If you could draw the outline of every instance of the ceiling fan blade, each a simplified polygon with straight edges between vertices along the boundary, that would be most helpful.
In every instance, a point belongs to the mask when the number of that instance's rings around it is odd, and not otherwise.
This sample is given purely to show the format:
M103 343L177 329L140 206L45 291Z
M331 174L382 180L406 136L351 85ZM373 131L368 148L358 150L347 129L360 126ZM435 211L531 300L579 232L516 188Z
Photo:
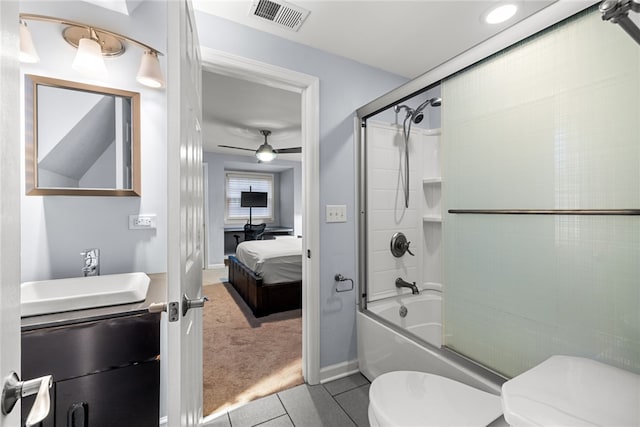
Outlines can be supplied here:
M255 152L255 149L250 149L241 147L237 147L225 145L218 145L218 147L227 148L243 150Z
M291 147L293 148L288 148L274 149L275 152L279 154L299 153L303 152L302 151L302 147Z

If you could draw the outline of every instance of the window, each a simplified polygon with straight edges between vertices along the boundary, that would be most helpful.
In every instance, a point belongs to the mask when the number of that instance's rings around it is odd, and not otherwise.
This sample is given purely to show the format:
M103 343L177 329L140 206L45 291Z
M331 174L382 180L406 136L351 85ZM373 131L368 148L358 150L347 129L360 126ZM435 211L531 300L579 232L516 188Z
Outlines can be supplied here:
M225 221L245 221L249 219L250 208L244 208L240 206L241 192L246 191L267 192L267 208L251 208L251 213L252 221L259 220L262 222L268 222L273 221L273 183L274 179L273 174L269 174L242 172L226 172L225 198Z

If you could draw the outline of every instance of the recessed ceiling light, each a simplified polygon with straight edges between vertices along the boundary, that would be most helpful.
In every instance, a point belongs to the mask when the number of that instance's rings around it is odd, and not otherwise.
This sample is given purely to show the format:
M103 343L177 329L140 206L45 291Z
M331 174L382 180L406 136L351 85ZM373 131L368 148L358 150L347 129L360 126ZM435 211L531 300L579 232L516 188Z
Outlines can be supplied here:
M513 4L503 4L494 8L487 13L485 17L485 22L491 24L496 24L501 23L506 21L514 16L517 10L517 6Z

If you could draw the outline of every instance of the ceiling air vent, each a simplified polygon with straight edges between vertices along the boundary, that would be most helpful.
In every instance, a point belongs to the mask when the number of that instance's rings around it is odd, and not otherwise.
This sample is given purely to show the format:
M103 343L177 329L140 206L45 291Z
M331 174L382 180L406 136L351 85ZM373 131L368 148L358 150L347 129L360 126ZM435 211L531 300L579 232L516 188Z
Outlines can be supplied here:
M275 1L267 0L254 0L251 7L250 14L272 22L293 31L297 31L310 13L310 11L289 3L279 0Z

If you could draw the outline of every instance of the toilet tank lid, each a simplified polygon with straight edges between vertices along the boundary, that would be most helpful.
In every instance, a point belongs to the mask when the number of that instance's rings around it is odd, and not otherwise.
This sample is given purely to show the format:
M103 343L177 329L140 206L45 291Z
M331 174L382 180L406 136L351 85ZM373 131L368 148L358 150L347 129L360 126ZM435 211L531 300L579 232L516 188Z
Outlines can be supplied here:
M505 420L512 426L567 425L579 426L602 425L640 426L640 375L585 358L566 356L552 356L544 362L503 384L502 389L502 403Z

